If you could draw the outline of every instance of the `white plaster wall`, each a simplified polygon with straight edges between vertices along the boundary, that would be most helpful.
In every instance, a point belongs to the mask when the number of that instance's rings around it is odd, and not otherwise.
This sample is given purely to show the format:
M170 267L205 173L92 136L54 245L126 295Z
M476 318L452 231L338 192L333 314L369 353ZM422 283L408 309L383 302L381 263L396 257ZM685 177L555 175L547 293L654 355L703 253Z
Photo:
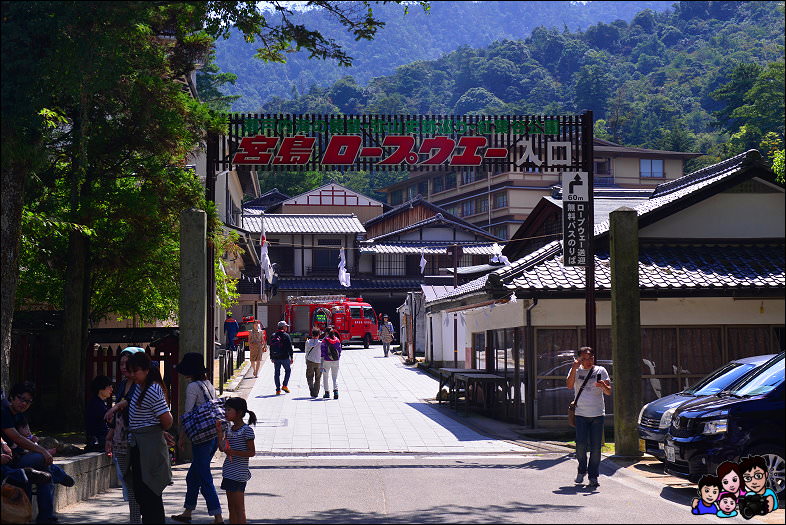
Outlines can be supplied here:
M655 300L644 300L640 302L641 316L641 324L645 326L661 326L739 324L783 324L786 304L785 299L737 300L730 298L662 298ZM583 326L585 322L585 299L566 299L564 300L541 300L531 311L533 325L538 327ZM611 326L611 300L596 301L596 322L598 326ZM495 315L486 324L488 330L510 326L523 326L523 321L517 325L502 325Z
M434 315L434 330L435 336L434 355L435 361L442 361L448 363L453 363L454 359L454 313L439 312L441 313ZM458 357L459 367L461 367L465 359L466 353L466 349L469 345L466 333L466 323L464 313L458 312Z
M745 193L721 193L644 228L640 232L640 237L672 238L712 238L723 239L756 238L783 238L786 234L785 220L786 218L784 193L749 194Z

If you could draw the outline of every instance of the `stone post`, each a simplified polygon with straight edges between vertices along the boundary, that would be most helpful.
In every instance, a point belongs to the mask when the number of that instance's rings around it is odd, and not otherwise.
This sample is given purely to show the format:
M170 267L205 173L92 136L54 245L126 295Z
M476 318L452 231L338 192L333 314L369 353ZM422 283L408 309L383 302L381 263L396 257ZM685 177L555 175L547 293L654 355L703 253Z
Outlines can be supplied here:
M188 352L195 352L205 356L207 335L206 330L208 286L207 267L205 263L207 255L207 217L204 211L192 208L181 213L180 218L180 288L179 311L179 358ZM189 379L179 374L179 402L175 414L175 424L179 426L179 417L183 412L186 389ZM178 458L182 461L191 459L190 441L186 439L187 447L179 452Z
M613 392L615 455L620 456L639 456L639 438L637 428L637 419L641 406L641 365L640 302L638 264L638 223L636 210L622 206L610 214L611 313L612 353L614 381Z

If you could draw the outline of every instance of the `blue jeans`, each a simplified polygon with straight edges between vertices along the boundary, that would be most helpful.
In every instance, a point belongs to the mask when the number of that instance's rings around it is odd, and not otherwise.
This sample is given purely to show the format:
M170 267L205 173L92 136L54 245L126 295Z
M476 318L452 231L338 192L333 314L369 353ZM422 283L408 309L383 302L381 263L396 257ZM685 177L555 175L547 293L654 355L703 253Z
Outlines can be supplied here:
M196 508L198 493L201 492L206 502L209 515L213 516L222 515L221 507L214 483L210 467L211 461L217 449L217 437L203 443L192 445L192 461L186 477L187 487L184 508L191 511Z
M283 383L284 386L288 386L288 382L291 374L291 367L290 358L284 359L273 359L274 365L274 377L276 388L276 390L280 390L281 383L280 382L280 370L283 365L285 372Z
M65 479L66 475L62 468L54 464L47 466L41 454L33 452L28 452L20 457L16 462L16 466L20 468L30 467L51 473L52 478L52 482L47 484L39 484L38 489L37 500L38 512L37 521L43 521L48 520L54 517L54 509L53 505L54 495L54 483L60 483Z
M579 464L578 469L579 474L588 474L589 480L597 480L599 473L599 467L601 459L601 453L602 439L604 427L604 416L590 417L585 417L576 415L576 456ZM587 452L589 452L589 465L587 462Z

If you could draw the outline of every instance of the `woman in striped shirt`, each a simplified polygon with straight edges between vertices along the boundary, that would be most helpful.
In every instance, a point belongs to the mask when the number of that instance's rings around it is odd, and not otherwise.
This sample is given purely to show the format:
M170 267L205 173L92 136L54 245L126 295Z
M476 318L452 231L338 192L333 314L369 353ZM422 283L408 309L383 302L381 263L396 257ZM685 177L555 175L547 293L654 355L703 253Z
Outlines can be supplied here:
M172 425L173 419L167 403L166 390L157 367L153 367L149 356L142 351L129 357L127 367L136 386L128 399L130 466L132 485L141 510L143 523L165 523L165 516L162 495L164 488L171 482L171 467L168 449L168 439L174 441L166 432Z
M242 524L246 523L244 495L246 484L251 476L249 468L249 458L255 456L254 430L243 422L244 415L249 414L249 424L255 425L257 419L254 413L248 410L246 400L238 397L226 399L225 406L225 411L228 424L226 430L220 420L216 421L219 447L226 455L222 470L223 479L220 487L226 491L229 513L229 519L231 524Z

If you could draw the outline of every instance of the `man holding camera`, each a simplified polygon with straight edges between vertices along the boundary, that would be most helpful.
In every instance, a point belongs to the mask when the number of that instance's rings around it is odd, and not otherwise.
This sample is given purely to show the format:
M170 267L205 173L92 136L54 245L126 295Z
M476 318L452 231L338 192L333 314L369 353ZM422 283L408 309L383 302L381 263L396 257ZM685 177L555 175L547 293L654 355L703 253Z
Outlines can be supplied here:
M611 386L608 373L604 367L595 365L595 358L594 351L589 347L581 347L568 375L566 380L568 389L574 389L576 440L576 455L578 462L578 473L575 481L578 485L583 483L586 474L589 478L589 486L595 488L599 486L598 479L604 423L605 410L604 395L611 395ZM587 452L589 452L589 464L587 460Z

